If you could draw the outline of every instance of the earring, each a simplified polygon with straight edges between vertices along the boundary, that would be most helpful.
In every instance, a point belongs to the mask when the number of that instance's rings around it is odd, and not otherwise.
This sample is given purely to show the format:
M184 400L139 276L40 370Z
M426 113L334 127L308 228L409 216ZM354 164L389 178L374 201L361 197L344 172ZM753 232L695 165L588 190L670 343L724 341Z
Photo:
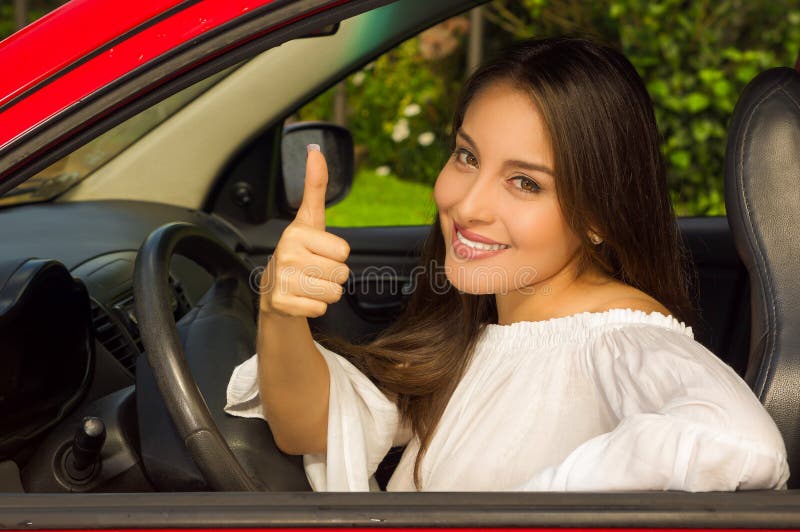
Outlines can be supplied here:
M598 245L603 242L603 239L595 233L590 231L588 235L590 240L594 245Z

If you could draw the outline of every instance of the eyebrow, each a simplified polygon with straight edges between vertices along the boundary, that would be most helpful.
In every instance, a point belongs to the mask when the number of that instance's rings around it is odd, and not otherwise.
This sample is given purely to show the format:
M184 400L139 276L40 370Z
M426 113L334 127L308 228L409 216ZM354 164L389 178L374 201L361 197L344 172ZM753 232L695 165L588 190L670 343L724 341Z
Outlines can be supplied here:
M506 160L504 163L505 166L511 166L533 171L540 171L549 175L555 177L554 171L548 167L543 165L520 160ZM456 134L464 138L471 146L477 150L477 145L475 142L463 129L459 128Z

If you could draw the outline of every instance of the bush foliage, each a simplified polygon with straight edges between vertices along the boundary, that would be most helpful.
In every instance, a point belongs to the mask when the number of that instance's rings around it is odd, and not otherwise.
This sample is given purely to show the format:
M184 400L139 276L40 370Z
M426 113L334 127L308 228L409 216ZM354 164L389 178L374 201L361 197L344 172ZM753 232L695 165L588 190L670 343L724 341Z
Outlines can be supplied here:
M449 130L463 71L463 48L459 39L457 49L446 56L427 59L423 55L428 34L407 41L351 76L345 81L348 113L347 125L368 166L399 176L404 180L432 185L450 152ZM299 111L300 120L320 119L332 120L334 87Z
M569 33L593 36L618 46L635 65L651 93L663 141L662 150L665 158L673 202L679 215L724 215L722 171L728 121L739 93L750 79L765 68L794 65L800 46L800 7L795 0L648 1L622 0L579 2L572 0L524 0L513 2L496 0L484 7L487 24L484 47L487 55L518 38ZM467 18L463 16L441 24L408 41L353 75L346 80L347 124L363 154L364 165L395 174L404 180L432 184L450 152L449 127L458 89L465 74L465 41ZM300 119L331 119L333 92L328 92L299 111Z

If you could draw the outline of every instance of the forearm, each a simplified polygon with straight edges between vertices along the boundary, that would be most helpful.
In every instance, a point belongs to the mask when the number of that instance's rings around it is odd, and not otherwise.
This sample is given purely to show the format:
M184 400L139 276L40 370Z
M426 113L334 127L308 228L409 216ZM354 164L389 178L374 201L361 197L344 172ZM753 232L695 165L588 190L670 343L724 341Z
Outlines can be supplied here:
M276 314L262 312L259 321L257 350L259 365L259 392L266 417L279 448L288 454L311 454L324 452L326 447L330 377L326 362L314 345L306 317L287 317Z
M535 491L604 491L637 490L728 491L739 489L770 489L782 487L789 475L783 448L775 448L757 434L739 434L699 422L672 417L659 413L640 413L623 420L615 430L591 439L574 450L560 463L545 469L517 489Z

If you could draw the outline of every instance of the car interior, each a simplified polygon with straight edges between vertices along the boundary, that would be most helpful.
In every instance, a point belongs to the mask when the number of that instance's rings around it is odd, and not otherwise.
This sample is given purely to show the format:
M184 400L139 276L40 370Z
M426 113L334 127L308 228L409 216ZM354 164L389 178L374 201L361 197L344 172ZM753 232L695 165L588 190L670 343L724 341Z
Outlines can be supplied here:
M231 417L223 412L227 382L233 368L255 353L257 302L253 276L268 260L297 206L298 164L285 151L317 137L334 162L327 202L332 205L348 194L354 171L352 139L346 130L325 124L303 129L286 126L287 118L316 95L421 30L473 6L460 1L401 0L346 18L334 9L315 22L331 34L295 39L235 63L208 66L205 84L163 118L51 198L0 207L0 492L23 494L271 491L310 492L300 457L282 454L263 421ZM694 289L700 314L694 337L728 364L751 385L782 431L790 458L790 489L800 485L800 378L800 289L797 280L800 154L800 72L786 67L764 71L743 91L731 120L724 172L727 217L680 217L680 231L699 273ZM393 288L408 283L429 225L327 228L350 243L351 290L322 317L308 320L312 329L365 343L389 325L402 312L407 295ZM714 499L665 499L660 509L689 508L671 524L714 522ZM477 502L531 511L535 504L492 496L459 499L463 523L476 523L465 509ZM774 504L773 516L795 517L792 501L763 494L740 508ZM550 498L538 518L580 524L580 518ZM384 488L402 449L391 451L375 476ZM284 524L313 522L265 505ZM587 496L581 501L595 509L614 500L613 495ZM370 513L348 506L349 522L369 523ZM511 517L488 513L492 523L520 524ZM388 513L395 524L414 523L414 516ZM396 274L377 278L364 272L387 267ZM177 521L197 525L187 505ZM451 504L433 496L426 505ZM624 517L609 514L608 525Z

